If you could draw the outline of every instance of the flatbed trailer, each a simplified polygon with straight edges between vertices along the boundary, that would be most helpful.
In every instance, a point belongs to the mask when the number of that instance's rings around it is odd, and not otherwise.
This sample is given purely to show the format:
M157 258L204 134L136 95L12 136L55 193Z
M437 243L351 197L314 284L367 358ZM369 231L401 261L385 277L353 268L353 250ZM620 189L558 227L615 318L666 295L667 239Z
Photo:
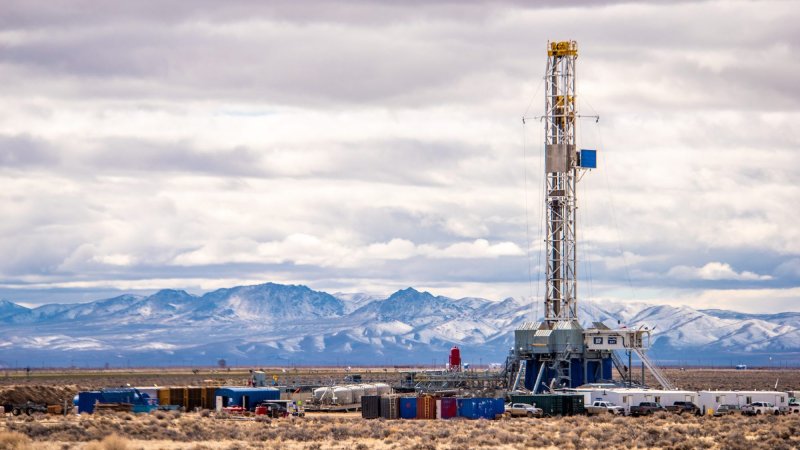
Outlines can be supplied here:
M344 405L332 404L321 404L307 403L303 405L306 412L343 412L360 411L361 407L361 403L342 404Z

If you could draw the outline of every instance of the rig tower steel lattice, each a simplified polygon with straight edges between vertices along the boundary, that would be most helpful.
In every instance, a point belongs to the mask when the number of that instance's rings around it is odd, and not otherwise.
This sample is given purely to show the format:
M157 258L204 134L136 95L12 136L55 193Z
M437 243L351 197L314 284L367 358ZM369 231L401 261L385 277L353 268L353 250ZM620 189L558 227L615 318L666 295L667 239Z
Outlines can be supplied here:
M615 365L623 379L631 383L632 375L630 369L614 351L620 351L637 355L665 388L671 388L669 382L643 352L649 344L650 331L643 327L612 329L600 322L595 322L589 329L584 329L578 319L577 252L577 209L576 186L584 172L596 167L596 150L577 150L576 135L576 120L580 117L577 112L576 77L577 43L573 41L548 42L545 81L545 113L543 118L545 129L545 166L546 188L545 196L546 216L545 248L546 254L544 316L542 322L527 322L515 332L515 345L506 363L505 373L510 391L525 390L535 392L560 388L573 388L587 383L612 382L612 369Z
M547 261L546 272L545 321L550 322L577 320L577 270L576 239L576 186L578 175L576 152L575 64L577 57L577 45L575 41L552 43L548 51L547 69L545 77L545 116L546 192L546 249Z

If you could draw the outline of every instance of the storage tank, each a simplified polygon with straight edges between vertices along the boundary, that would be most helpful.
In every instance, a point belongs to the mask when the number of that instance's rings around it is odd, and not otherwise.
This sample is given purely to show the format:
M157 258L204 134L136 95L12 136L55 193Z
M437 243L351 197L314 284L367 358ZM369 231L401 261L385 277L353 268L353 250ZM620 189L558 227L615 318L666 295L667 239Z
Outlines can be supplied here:
M369 384L362 384L361 386L363 389L363 395L378 395L377 389L375 385Z
M347 387L343 386L338 386L333 388L334 402L336 404L349 404L353 403L353 393L351 389Z
M461 359L460 350L457 346L453 346L450 352L449 360L449 364L450 370L456 371L460 371L461 365Z
M375 386L377 393L377 395L386 395L390 394L392 390L391 388L388 384L384 383L377 383L373 386Z
M319 402L328 402L332 401L333 395L333 391L334 391L332 387L322 387L320 388L314 389L313 394L314 399Z
M361 402L361 398L364 394L364 390L362 386L358 385L348 385L350 386L346 386L351 389L353 397L353 403L359 403Z

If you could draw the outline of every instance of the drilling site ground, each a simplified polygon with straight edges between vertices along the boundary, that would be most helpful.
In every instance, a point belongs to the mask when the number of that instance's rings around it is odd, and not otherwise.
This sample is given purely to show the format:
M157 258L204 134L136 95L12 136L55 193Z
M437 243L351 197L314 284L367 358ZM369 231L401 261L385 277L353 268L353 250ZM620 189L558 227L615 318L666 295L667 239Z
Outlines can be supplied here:
M304 418L279 419L229 417L211 412L189 413L156 411L150 414L112 413L76 416L35 415L15 417L8 415L0 425L0 448L40 449L265 449L269 448L298 449L467 449L482 448L505 449L540 448L566 449L619 448L711 449L798 448L800 444L800 415L748 417L738 415L723 417L699 417L660 413L648 418L617 417L608 415L591 417L581 416L539 419L463 420L364 420L358 413L332 414L309 414ZM27 400L55 404L71 398L77 391L111 386L198 385L208 381L241 384L248 377L248 370L190 369L131 369L127 370L108 370L34 371L29 375L22 371L7 371L0 379L0 403ZM666 373L680 387L690 389L774 389L777 380L780 391L800 390L800 370L666 369ZM270 376L277 375L280 382L314 383L344 377L349 371L341 368L265 369ZM365 380L393 381L402 378L401 369L359 368L350 372L362 374Z

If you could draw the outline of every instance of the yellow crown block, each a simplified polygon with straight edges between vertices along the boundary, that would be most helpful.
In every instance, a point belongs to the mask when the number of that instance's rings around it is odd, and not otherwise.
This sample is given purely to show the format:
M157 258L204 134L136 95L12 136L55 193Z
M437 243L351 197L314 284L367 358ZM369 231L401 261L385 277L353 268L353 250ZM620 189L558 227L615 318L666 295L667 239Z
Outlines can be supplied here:
M559 42L549 42L548 56L577 56L577 41L561 41Z

